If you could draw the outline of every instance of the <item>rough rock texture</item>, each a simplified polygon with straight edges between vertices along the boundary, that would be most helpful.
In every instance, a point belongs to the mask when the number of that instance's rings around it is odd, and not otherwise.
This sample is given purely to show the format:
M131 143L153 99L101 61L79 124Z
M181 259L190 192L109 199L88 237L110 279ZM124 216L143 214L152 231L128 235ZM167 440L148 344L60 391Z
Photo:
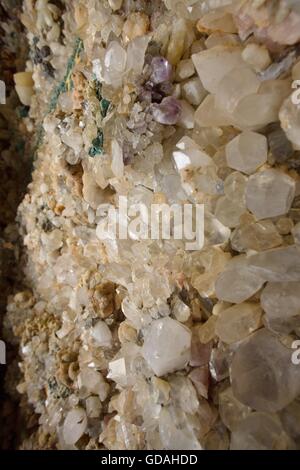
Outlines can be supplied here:
M292 82L300 78L299 67L300 13L298 3L286 0L223 0L217 2L209 0L77 0L69 1L24 0L20 17L29 47L27 60L14 69L14 100L3 113L7 121L10 110L19 105L23 112L18 127L23 135L29 135L34 154L32 180L18 210L17 225L6 230L9 243L4 249L13 249L23 283L9 296L3 327L3 337L18 349L20 358L6 373L6 392L19 399L27 422L17 427L21 449L294 449L300 447L299 409L300 366L292 362L295 340L299 339L300 223L299 187L299 115ZM155 204L204 204L204 246L187 249L189 233L180 238L157 236L147 237L147 213L142 211L135 225L129 224L128 239L114 236L114 216L109 206L119 207L123 195L131 207L141 202L148 211ZM25 256L19 257L16 238L21 237ZM123 231L129 219L120 217L118 224ZM3 158L14 162L15 154L9 151ZM3 27L9 39L12 27L8 23ZM174 215L173 236L179 224ZM1 119L1 137L7 135Z

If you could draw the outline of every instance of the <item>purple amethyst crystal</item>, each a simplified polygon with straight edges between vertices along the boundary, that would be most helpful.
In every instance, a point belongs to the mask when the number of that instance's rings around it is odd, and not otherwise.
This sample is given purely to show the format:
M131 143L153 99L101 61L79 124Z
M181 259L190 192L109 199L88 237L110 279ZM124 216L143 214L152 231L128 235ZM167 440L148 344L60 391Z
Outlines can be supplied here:
M156 84L164 82L170 80L172 75L172 66L164 57L158 56L152 59L151 65L152 69L151 80Z
M168 125L172 125L176 124L180 117L181 113L181 105L179 101L172 96L170 96L163 99L160 104L152 104L152 114L155 121L159 123Z

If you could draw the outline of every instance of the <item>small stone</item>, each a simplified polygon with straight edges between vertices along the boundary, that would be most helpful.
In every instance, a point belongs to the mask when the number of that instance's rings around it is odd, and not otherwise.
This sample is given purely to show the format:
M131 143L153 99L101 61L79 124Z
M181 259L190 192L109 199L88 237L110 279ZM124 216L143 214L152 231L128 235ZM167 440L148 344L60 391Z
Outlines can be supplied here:
M237 342L245 338L261 326L261 322L262 310L258 304L250 303L242 303L223 310L217 317L216 328L215 330L218 337L225 343L229 344Z
M280 120L281 126L285 133L287 138L293 145L295 149L300 150L300 136L299 132L300 128L300 107L292 101L291 96L284 101L281 107L279 114L279 118Z
M289 449L291 442L289 438L283 429L279 419L276 415L258 412L250 414L240 421L233 430L231 438L230 450L285 450Z
M255 410L260 411L275 412L285 407L299 395L300 391L300 367L293 365L291 358L293 350L286 347L267 329L263 328L254 333L248 338L240 344L234 355L231 367L231 382L234 395L239 401Z
M275 282L277 283L269 282L262 292L261 297L261 305L266 314L266 320L269 328L274 331L287 334L300 327L300 282Z
M175 66L177 64L183 55L185 39L187 31L187 28L185 20L180 18L175 21L174 22L172 27L170 40L168 45L167 56L168 61Z
M191 57L195 66L196 70L205 89L211 93L217 93L219 85L223 77L229 72L235 68L240 67L244 65L241 55L241 51L238 47L218 46L193 54Z
M123 32L124 42L128 42L138 37L145 35L148 30L150 24L150 20L146 14L142 12L134 12L129 14L123 26Z
M103 80L108 84L117 89L122 83L123 75L125 71L126 67L127 56L126 52L122 46L116 41L111 41L108 46L104 57L102 74L103 74ZM101 80L101 76L98 77L98 79Z
M216 94L216 101L221 108L227 112L232 113L243 99L251 94L257 93L260 86L260 82L255 72L253 72L250 68L244 67L239 67L231 70L223 77L219 84Z
M231 354L229 350L227 349L226 345L219 344L217 348L213 348L212 351L209 363L209 369L211 377L217 382L223 381L225 378L229 377L229 372L230 358Z
M194 77L187 81L182 84L181 87L182 96L191 104L198 107L207 94L207 92L203 86L200 79L198 77Z
M200 326L192 328L191 354L189 364L193 367L197 367L209 364L209 362L212 349L212 342L210 341L205 343L205 344L200 341L199 330L202 327Z
M293 154L294 150L292 145L290 141L288 140L286 135L282 128L278 125L279 126L274 128L267 136L271 154L275 159L276 162L282 163L289 159Z
M101 401L105 401L109 391L109 385L104 379L101 373L94 369L93 368L85 367L80 373L78 377L78 385L81 390L80 391L82 396L85 397L91 394L98 395Z
M100 400L99 397L95 396L91 396L86 399L86 410L88 418L99 418L102 409L102 405Z
M152 59L151 64L152 72L151 76L151 80L156 84L157 84L169 81L171 78L173 69L171 64L170 64L166 58L159 56L157 56Z
M199 146L189 137L185 135L176 145L176 150L173 151L173 157L178 171L180 171L189 168L198 168L203 166L207 166L213 164L213 162L210 156L201 150Z
M267 68L271 64L271 60L270 55L268 50L265 46L254 43L247 44L242 53L242 57L245 62L251 66L257 71L261 71Z
M186 60L181 60L178 64L176 70L176 78L179 82L180 81L184 80L192 76L195 72L194 64L193 63L191 59L184 59Z
M224 183L224 192L228 199L237 202L244 202L246 185L247 181L247 177L241 173L237 172L233 172L226 177Z
M280 235L287 235L292 232L293 226L293 222L290 218L286 217L282 217L276 221L276 227Z
M277 231L275 226L272 221L268 220L264 220L257 222L244 224L239 226L232 232L231 241L231 245L233 249L239 252L248 251L248 250L263 251L277 247L282 244L282 238Z
M239 204L231 200L225 196L221 196L218 200L216 205L215 214L216 218L224 225L227 227L234 228L240 224L240 217L244 214L246 210L245 206L242 202Z
M41 238L42 242L45 247L47 251L52 252L59 249L63 244L63 234L60 229L55 229L48 233L42 233Z
M248 208L255 216L258 220L286 214L289 210L293 201L295 193L295 181L289 176L277 170L269 169L268 170L262 171L250 176L246 188L246 204Z
M183 449L188 450L201 450L202 448L197 438L188 418L178 409L173 406L169 406L167 407L163 407L159 416L159 434L163 448L167 450L179 450Z
M199 327L198 332L200 343L206 344L213 340L215 336L215 327L217 319L216 315L211 315L208 320Z
M112 9L114 11L119 10L121 8L123 1L124 0L108 0L109 5Z
M280 282L289 281L300 281L300 248L296 245L291 245L291 246L274 249L252 255L248 257L248 263L253 273L258 275L266 281Z
M108 348L111 347L112 341L112 334L108 326L107 325L104 321L98 321L97 323L92 329L91 333L93 337L99 346Z
M191 312L189 306L185 304L182 300L177 297L176 297L172 303L172 312L177 321L184 323L189 319Z
M262 286L264 282L264 278L254 271L249 266L247 258L242 255L238 257L233 258L232 262L227 265L225 270L217 278L215 285L216 296L221 300L233 303L241 303L253 296Z
M283 427L290 437L294 439L299 442L300 430L300 403L299 399L298 398L280 412L280 417Z
M19 98L22 104L26 106L30 106L32 97L34 92L33 88L34 82L32 76L32 72L20 72L15 74L14 73L15 88Z
M267 152L268 150L266 137L255 132L245 131L236 137L226 145L226 159L229 167L247 174L251 174L253 172L267 161Z
M181 112L180 117L177 122L178 125L186 129L193 129L194 127L194 117L195 111L194 109L187 101L183 100L179 100L181 107Z
M87 425L87 418L85 410L79 407L75 408L67 413L63 426L63 438L67 445L74 445L81 437L84 433L86 429Z
M209 370L207 365L201 367L195 368L190 372L189 376L188 376L193 383L198 393L198 394L207 399L208 398L209 378Z
M236 426L239 422L247 417L251 413L251 409L240 402L234 397L233 392L231 387L228 387L219 394L219 410L222 421L229 430L233 431Z
M164 98L160 104L152 104L152 111L153 119L157 122L161 124L170 125L174 125L179 121L181 114L182 110L180 101L173 97L169 96Z
M190 330L177 321L167 317L162 319L153 321L145 335L144 344L142 350L142 354L149 365L157 376L161 376L180 369L184 368L188 362L190 357L191 339L191 334Z
M118 337L120 342L123 343L127 342L131 342L135 343L137 340L137 332L130 324L126 319L125 321L121 322L119 327L118 330Z
M124 168L123 153L122 149L120 145L116 139L113 139L111 145L112 160L111 167L112 171L117 178L122 177L124 172Z

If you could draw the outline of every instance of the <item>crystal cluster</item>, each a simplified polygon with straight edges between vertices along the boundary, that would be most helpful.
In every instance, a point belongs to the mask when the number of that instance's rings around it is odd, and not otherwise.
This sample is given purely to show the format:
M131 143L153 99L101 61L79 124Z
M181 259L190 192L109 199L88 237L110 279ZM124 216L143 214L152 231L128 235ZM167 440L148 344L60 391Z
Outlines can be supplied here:
M294 341L300 338L300 249L299 108L294 103L292 81L299 79L300 10L297 2L282 0L274 1L230 0L216 2L208 0L99 1L81 0L54 2L25 2L21 19L25 27L31 53L25 70L15 76L16 92L24 105L31 107L22 124L38 136L32 180L18 212L18 224L26 255L22 267L25 287L9 299L4 325L6 338L19 346L21 379L9 387L38 415L38 427L28 430L22 448L91 449L300 449L300 366L292 362ZM145 219L140 218L141 235L124 239L113 237L109 204L117 207L119 196L126 196L129 204L204 204L204 246L200 249L186 250L185 240L144 238ZM45 60L33 60L33 52L45 48L50 65L45 73Z

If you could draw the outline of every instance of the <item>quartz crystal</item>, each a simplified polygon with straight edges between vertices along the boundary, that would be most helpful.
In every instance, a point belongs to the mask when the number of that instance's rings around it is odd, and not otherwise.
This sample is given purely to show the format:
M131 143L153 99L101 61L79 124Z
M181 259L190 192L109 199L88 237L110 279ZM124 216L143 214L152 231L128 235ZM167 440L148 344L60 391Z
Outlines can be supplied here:
M278 418L270 413L255 412L251 414L244 419L240 421L233 431L232 436L231 447L230 445L231 450L287 450L291 447L291 442L284 430Z
M182 95L189 103L195 106L199 106L202 100L203 100L207 93L202 84L200 79L197 76L186 81L181 85L181 89Z
M272 169L262 171L251 176L248 181L246 189L246 201L247 207L255 216L258 220L270 217L274 217L286 214L290 209L295 193L295 181L289 176Z
M248 250L263 251L280 246L282 242L282 237L281 237L272 221L268 220L261 220L263 221L253 222L242 224L232 232L231 241L231 245L233 249L239 252L248 251Z
M110 347L112 342L112 335L110 330L106 323L104 321L100 321L93 327L92 331L92 335L95 340L99 345L100 346L106 347Z
M215 288L217 297L221 300L233 303L240 303L250 298L261 288L264 283L264 278L259 272L255 271L244 256L240 256L239 258L234 258L232 263L228 263L225 270L219 275L216 281Z
M234 169L242 172L248 174L255 172L255 170L266 162L267 158L267 141L266 137L260 134L248 131L245 131L228 143L226 147L226 157L228 166Z
M205 89L211 93L216 93L223 77L233 69L243 66L243 61L241 57L241 51L239 47L216 46L212 48L198 53L191 56L197 72Z
M1 306L0 325L0 354L6 344L8 362L0 392L0 448L119 451L263 449L300 449L300 375L298 343L300 336L300 92L300 8L297 0L83 0L13 0L0 0L2 42L0 50L2 73L0 83L1 96L0 141L3 202L0 211Z
M70 445L74 444L78 441L85 431L87 426L87 419L86 414L84 409L80 408L74 408L73 410L69 411L66 417L63 427L63 437L66 444Z
M190 358L191 336L190 331L178 322L170 318L165 318L163 319L154 321L149 328L146 334L143 349L143 355L146 360L157 376L161 376L174 371L185 367Z
M263 328L253 334L243 342L239 346L235 352L231 366L231 378L233 393L236 398L244 404L258 411L275 412L283 408L296 398L300 391L300 371L298 366L293 364L291 360L292 350L282 344L279 339L266 329Z
M226 343L232 343L237 342L247 337L254 331L259 328L261 321L262 310L258 304L252 303L241 303L224 310L217 316L216 327L215 331L220 340Z
M160 104L153 105L152 112L154 120L162 124L168 125L175 124L179 120L182 111L180 103L176 98L169 97L164 98Z
M251 268L251 272L259 276L266 281L278 282L293 281L300 281L300 250L297 245L292 245L287 247L277 248L272 250L268 250L257 254L251 255L248 259L248 264Z
M271 330L287 334L300 327L300 282L269 282L264 289L261 295L261 305L266 314L266 320Z
M160 83L168 81L171 79L172 71L172 65L163 57L157 56L152 59L151 64L152 71L151 78L153 82L157 84Z
M251 412L251 408L245 405L244 405L235 398L231 387L228 387L219 394L219 399L220 415L224 424L232 431L235 429L239 422L245 419Z

